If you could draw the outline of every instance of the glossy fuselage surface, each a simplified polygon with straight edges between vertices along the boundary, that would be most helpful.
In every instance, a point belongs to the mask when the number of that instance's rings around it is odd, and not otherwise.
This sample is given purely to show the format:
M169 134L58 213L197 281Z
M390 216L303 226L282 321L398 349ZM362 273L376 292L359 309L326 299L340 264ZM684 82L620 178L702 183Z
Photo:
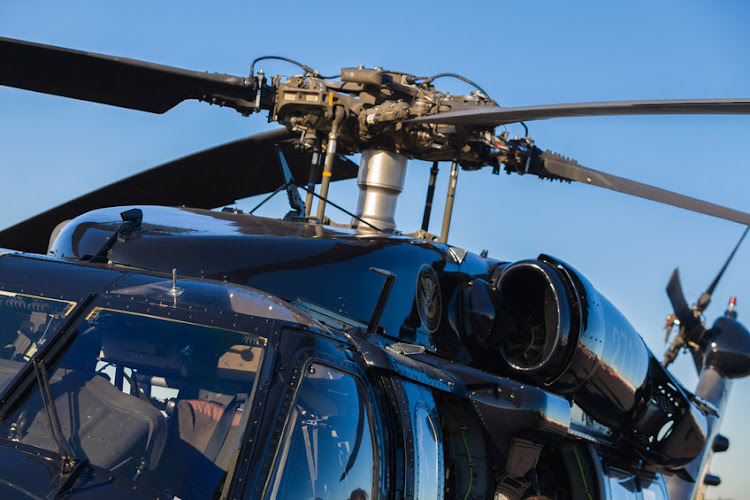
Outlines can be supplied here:
M487 276L498 263L442 244L394 235L367 233L318 225L286 222L233 213L159 207L142 207L144 214L142 228L112 246L108 260L115 264L168 272L176 269L177 274L233 282L262 290L304 307L308 304L321 306L351 321L351 327L369 323L383 286L384 277L371 269L376 268L395 274L396 278L379 325L385 336L424 346L439 353L457 355L460 350L456 321L451 321L451 302L466 276ZM63 228L51 248L51 254L65 259L84 260L96 254L122 222L119 216L125 207L93 211L77 218Z

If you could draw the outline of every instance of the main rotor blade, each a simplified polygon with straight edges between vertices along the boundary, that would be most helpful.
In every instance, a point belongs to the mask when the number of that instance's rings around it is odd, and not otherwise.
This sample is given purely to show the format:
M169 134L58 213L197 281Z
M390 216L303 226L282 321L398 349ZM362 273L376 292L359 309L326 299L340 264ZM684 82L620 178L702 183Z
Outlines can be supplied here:
M556 104L506 108L492 107L483 107L471 110L440 113L408 120L414 123L436 123L458 125L496 126L518 122L553 118L574 117L632 115L689 115L720 114L741 115L750 114L750 99L745 98L723 99L650 100L612 101Z
M536 165L531 167L530 173L545 177L555 178L585 183L647 199L689 210L740 223L746 225L750 225L750 214L688 196L591 169L581 166L576 162L546 150L539 156L540 162Z
M155 113L164 113L186 99L197 99L229 106L244 112L254 111L255 90L252 83L241 77L219 74L209 74L135 60L91 53L0 37L0 84L23 89Z
M230 204L239 199L272 191L284 183L274 144L289 140L291 136L287 129L279 129L229 143L152 168L84 195L22 222L0 232L0 247L46 254L50 234L58 223L97 208L124 205L149 205L185 206L210 209ZM299 151L286 142L282 147L294 178L308 179L311 155ZM334 165L332 181L357 177L357 165L344 158L338 158Z

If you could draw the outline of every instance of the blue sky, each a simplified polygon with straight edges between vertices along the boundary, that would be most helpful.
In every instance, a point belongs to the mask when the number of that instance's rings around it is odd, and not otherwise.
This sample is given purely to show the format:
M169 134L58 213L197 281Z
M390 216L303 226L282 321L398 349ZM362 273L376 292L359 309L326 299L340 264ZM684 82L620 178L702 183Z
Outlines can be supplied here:
M602 100L662 98L749 97L750 65L750 6L742 1L590 2L321 2L266 4L246 2L198 3L170 1L105 3L4 0L0 5L0 35L206 71L246 75L252 58L268 54L288 56L331 75L344 66L379 66L420 75L454 71L476 81L504 106ZM672 269L679 265L688 300L693 302L708 285L742 232L742 226L586 186L555 183L479 171L460 174L450 243L474 251L488 249L491 257L517 261L544 252L563 259L584 273L633 323L659 358L664 350L662 325L670 307L664 289ZM6 227L92 189L177 157L269 129L265 116L241 117L235 111L186 102L163 116L0 88L0 171L2 175L0 227ZM750 212L750 164L746 147L750 133L750 117L700 117L571 118L528 123L538 145L577 159L582 165L671 189ZM745 464L750 437L741 420L750 412L750 380L735 383L723 430L731 441L730 451L715 460L713 471L722 476L723 484L708 496L742 498L750 487ZM706 315L710 321L723 312L729 295L737 295L740 318L750 317L750 244L745 244L716 292ZM419 227L429 164L413 162L409 167L405 192L398 204L397 223L406 233ZM332 199L353 208L357 187L346 183L332 188ZM673 369L690 390L697 380L686 358ZM441 214L449 166L444 164L436 190L436 213ZM292 74L295 69L278 61L261 64L267 74ZM436 83L455 93L467 93L470 88L443 78ZM281 216L286 210L282 203L269 206L264 215ZM439 217L433 216L432 232L439 231Z

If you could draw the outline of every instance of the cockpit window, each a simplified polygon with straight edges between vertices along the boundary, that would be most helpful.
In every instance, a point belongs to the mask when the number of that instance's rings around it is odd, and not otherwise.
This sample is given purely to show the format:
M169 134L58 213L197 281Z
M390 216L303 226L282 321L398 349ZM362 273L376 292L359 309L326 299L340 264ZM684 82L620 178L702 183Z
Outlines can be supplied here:
M154 316L105 308L94 308L77 326L77 336L57 365L48 371L49 387L64 436L77 457L183 499L212 498L238 453L244 426L243 411L250 407L254 384L267 342L263 337ZM0 425L0 436L56 452L59 445L51 438L50 425L39 391L33 391L20 407Z
M287 423L286 433L277 457L274 471L265 498L275 500L319 498L323 499L364 500L373 498L376 466L370 416L362 387L352 375L318 364L311 364L303 380Z
M417 450L415 454L417 463L416 472L417 491L425 498L432 498L437 499L442 498L442 492L437 491L440 485L439 468L439 456L440 450L436 427L430 412L427 408L420 406L415 413L415 445Z
M76 306L75 302L53 299L20 293L0 291L0 393L4 390L12 379L24 365L48 340L54 336Z

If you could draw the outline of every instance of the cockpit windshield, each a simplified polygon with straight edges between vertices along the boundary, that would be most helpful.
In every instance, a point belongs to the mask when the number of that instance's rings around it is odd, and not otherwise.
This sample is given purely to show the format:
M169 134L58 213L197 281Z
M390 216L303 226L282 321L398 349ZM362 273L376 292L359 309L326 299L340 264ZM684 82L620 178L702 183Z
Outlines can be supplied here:
M0 394L4 391L9 383L25 364L63 325L76 305L74 302L0 290Z
M238 452L245 423L245 409L249 408L257 375L265 349L266 338L255 335L192 323L188 320L106 307L94 307L77 323L75 338L56 366L47 370L52 399L64 435L77 457L182 499L211 498L221 485ZM54 319L52 309L43 313L49 317L32 316L41 310L34 298L29 298L25 320L16 310L0 309L5 345L0 363L12 363L17 372L31 355L27 344L32 345ZM58 446L51 436L50 425L39 391L31 391L25 401L0 424L0 437L57 452ZM73 307L67 302L53 310L58 316L68 314ZM30 322L25 329L36 333L21 342L20 323Z

